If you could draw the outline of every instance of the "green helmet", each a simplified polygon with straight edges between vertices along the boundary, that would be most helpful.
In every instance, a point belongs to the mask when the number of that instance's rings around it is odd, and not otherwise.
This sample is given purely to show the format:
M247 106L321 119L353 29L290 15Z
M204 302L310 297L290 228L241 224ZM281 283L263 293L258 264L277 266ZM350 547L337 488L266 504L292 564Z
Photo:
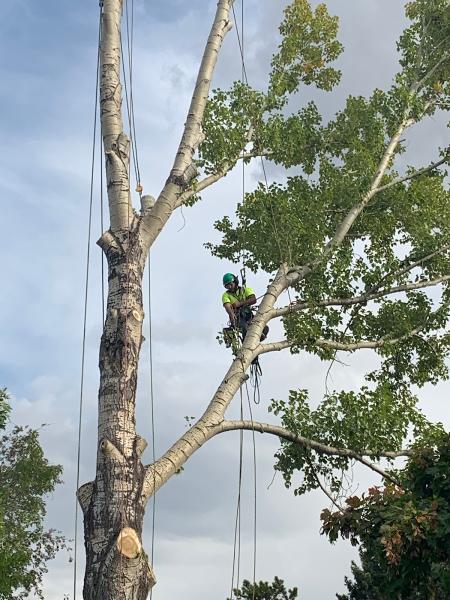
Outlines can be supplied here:
M234 275L231 273L225 273L223 277L223 285L225 286L231 283L235 280L235 275Z

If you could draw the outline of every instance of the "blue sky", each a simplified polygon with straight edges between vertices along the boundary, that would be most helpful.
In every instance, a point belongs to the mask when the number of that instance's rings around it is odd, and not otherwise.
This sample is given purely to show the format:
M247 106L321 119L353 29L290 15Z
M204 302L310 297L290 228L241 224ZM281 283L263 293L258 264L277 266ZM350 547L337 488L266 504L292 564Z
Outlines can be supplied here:
M13 421L35 425L48 422L41 435L49 457L64 465L64 483L50 500L48 522L72 538L84 282L98 18L97 1L6 0L0 24L0 128L3 144L0 154L0 187L2 214L2 292L0 296L0 386L7 386L13 396ZM202 243L215 239L212 222L231 210L240 195L240 173L231 174L192 209L175 214L152 251L152 289L157 449L162 453L185 428L184 415L199 416L228 367L229 355L215 343L215 335L227 319L220 304L222 273L234 268L209 256ZM238 437L230 433L196 454L181 476L173 478L158 496L154 600L211 600L211 588L216 599L224 599L229 590L237 475ZM173 0L165 2L136 0L134 91L140 161L144 191L156 196L168 174L182 128L214 2ZM270 579L276 574L304 590L304 598L326 600L343 588L343 577L355 552L344 543L332 547L318 535L320 510L328 502L317 494L295 499L278 477L268 491L277 440L258 439L258 578ZM329 9L340 14L346 54L342 57L343 83L333 96L320 95L317 100L326 115L338 110L348 92L365 94L389 83L396 69L395 40L403 25L403 2L368 0L349 3L331 0ZM92 478L95 460L97 360L101 322L100 252L94 244L100 233L97 173L88 317L85 403L83 424L82 481ZM326 367L308 357L279 356L264 359L263 397L255 418L267 420L266 407L271 397L285 397L290 387L309 387L318 399L323 392ZM266 67L277 40L275 27L286 1L276 3L247 0L247 66L250 82L263 86ZM245 471L242 574L251 578L252 517L250 443L248 437ZM64 555L51 564L45 590L46 600L60 600L72 591L72 565ZM241 75L235 33L227 36L213 85L225 85ZM440 121L411 138L411 162L419 163L446 139ZM143 349L138 408L139 431L150 440L147 343ZM357 388L373 358L365 353L350 361L350 367L333 370L333 383ZM423 392L428 413L448 423L449 413L444 400L450 389L446 385ZM361 488L374 480L365 473L355 472ZM258 177L257 168L247 174L247 186L253 186ZM252 282L259 295L264 290L264 277ZM149 518L143 546L150 550ZM321 575L326 564L328 578Z

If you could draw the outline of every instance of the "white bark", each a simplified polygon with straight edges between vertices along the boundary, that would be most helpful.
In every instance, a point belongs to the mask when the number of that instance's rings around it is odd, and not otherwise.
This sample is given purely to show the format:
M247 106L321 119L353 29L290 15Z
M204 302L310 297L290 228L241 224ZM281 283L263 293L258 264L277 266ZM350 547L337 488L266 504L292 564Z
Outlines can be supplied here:
M196 175L196 171L193 159L195 151L203 139L201 127L205 108L216 63L225 36L232 27L229 14L235 0L219 0L212 28L207 41L188 113L182 138L169 177L154 206L150 212L143 217L140 231L143 249L146 254L173 212L179 205L179 198Z
M228 421L223 419L214 424L206 412L198 423L193 427L160 459L146 468L146 479L144 484L143 493L146 498L151 495L161 487L173 473L177 471L188 458L208 441L218 434L229 431L242 430L247 430L274 435L278 437L325 455L346 457L356 460L387 479L392 480L391 476L378 465L371 462L367 457L376 456L392 459L411 456L412 452L406 449L401 449L397 451L386 451L378 453L367 449L357 452L352 449L334 447L296 434L281 426L253 421ZM209 425L205 423L209 420Z
M257 312L248 330L246 337L240 350L222 381L204 413L201 417L155 464L148 466L143 489L144 499L146 500L166 482L186 461L197 450L209 439L214 435L215 429L223 420L226 411L240 387L247 377L246 373L252 361L256 357L261 346L260 341L260 336L275 302L288 284L287 271L287 266L282 264L272 283L268 287Z
M100 104L102 133L106 159L106 170L111 229L113 232L126 229L130 224L133 214L131 203L128 171L129 159L129 141L123 130L123 126L121 110L122 99L120 77L121 58L120 53L120 30L122 7L122 0L104 0L100 60Z

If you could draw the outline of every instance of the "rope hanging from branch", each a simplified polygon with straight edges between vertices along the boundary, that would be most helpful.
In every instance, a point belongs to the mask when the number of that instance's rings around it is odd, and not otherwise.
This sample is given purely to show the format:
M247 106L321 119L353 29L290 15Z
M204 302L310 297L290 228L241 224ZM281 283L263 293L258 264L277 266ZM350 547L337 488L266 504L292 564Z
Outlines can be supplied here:
M83 316L81 361L80 384L78 429L77 448L76 471L75 507L74 524L73 597L76 600L77 588L77 565L78 543L78 517L79 511L78 500L76 494L80 486L81 443L82 437L83 406L84 396L85 363L86 347L86 332L88 308L88 299L90 268L92 221L95 162L96 141L99 97L100 57L101 41L101 34L103 7L103 1L101 0L99 4L99 21L96 77L94 108L94 114L90 179L89 205L87 245ZM104 296L102 292L102 311L104 320ZM102 266L102 279L103 277L103 264ZM101 182L101 190L104 188Z
M243 432L241 429L239 440L239 463L238 490L235 523L231 585L230 600L233 600L234 588L234 584L238 589L240 581L241 537L241 507L243 464ZM256 457L255 433L253 429L252 436L253 458L253 479L254 483L253 498L254 517L253 524L253 599L255 598L256 588L256 568L257 546L257 490ZM240 33L233 3L232 9L235 25L241 61L241 81L248 83L244 52L244 0L241 0L241 31ZM243 158L245 151L246 142L244 139L242 150L242 204L245 200L245 162ZM242 267L240 272L242 281L242 285L246 286L246 279L245 260L243 251L241 251L241 257ZM249 412L251 421L253 424L253 417L251 408L250 397L247 385L245 383L246 388ZM241 421L243 418L243 408L242 383L240 387L240 409ZM266 178L266 189L268 187Z

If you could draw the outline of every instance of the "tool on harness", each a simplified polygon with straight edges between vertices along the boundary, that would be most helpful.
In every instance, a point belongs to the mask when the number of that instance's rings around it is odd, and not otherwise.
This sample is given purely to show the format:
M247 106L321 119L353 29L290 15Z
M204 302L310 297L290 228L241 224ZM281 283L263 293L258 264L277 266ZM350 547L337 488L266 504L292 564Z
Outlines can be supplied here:
M246 272L245 267L244 267L240 269L240 273L243 287L246 287Z
M236 309L236 321L235 326L231 325L223 329L224 340L226 347L236 349L241 345L244 340L246 334L250 323L253 318L253 312L250 306L244 306Z

